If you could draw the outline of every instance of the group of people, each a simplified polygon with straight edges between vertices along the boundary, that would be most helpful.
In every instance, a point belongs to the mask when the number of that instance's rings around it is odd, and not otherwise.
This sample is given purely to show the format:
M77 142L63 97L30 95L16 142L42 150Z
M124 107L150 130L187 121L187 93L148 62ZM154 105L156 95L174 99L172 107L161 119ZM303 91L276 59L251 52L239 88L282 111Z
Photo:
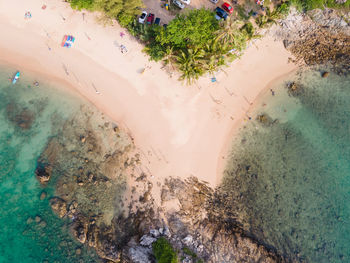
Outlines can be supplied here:
M25 14L24 18L26 19L30 19L32 16L31 12L27 11Z

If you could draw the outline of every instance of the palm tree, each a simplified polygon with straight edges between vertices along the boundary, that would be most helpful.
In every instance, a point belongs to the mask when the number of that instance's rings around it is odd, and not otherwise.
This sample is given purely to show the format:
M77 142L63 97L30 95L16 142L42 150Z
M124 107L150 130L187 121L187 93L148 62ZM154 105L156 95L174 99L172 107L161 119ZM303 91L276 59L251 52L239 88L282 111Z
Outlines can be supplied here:
M183 73L180 77L181 80L186 80L188 84L192 83L193 81L197 79L205 72L202 64L201 61L203 58L205 53L203 49L197 49L199 48L191 49L193 48L189 48L184 50L180 50L180 54L176 56L176 63L178 67L178 69Z
M266 7L266 15L260 15L256 20L256 22L260 28L266 27L267 25L272 24L276 24L278 19L279 19L285 15L288 10L288 6L284 4L282 4L282 5L276 8L272 11L271 12L270 8Z
M243 49L242 46L243 44L245 47L245 40L246 40L244 35L241 31L240 29L242 22L240 21L235 21L228 17L223 23L218 31L215 32L216 36L216 41L218 42L231 44L232 47L239 49Z
M253 39L259 38L262 36L260 35L255 33L255 29L252 23L250 22L246 22L248 23L245 23L241 29L242 33L245 35L246 39L247 40L249 41Z
M222 43L222 44L215 41L213 41L209 44L208 44L204 47L205 55L201 62L202 65L204 70L210 72L208 73L213 73L217 70L219 66L225 65L225 57L229 50L228 44L226 43Z
M176 56L174 52L174 47L172 46L167 46L164 52L164 58L163 60L164 66L169 66L171 70L174 70L175 68L174 64L176 61Z

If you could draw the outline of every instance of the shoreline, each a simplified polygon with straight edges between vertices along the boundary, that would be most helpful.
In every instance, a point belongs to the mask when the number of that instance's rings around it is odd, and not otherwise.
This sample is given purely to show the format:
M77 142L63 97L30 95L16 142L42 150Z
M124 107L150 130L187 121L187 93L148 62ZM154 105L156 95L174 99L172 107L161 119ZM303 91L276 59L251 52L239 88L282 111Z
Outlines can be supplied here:
M46 10L41 10L41 2L33 0L10 3L1 0L0 7L0 28L2 35L0 42L0 61L7 61L23 70L38 73L56 82L71 87L122 127L131 135L137 148L141 155L142 170L154 176L151 180L155 183L169 176L177 176L184 178L193 175L215 187L221 179L223 167L226 159L222 160L222 154L227 155L227 150L233 139L234 133L242 123L246 113L251 107L255 107L254 102L260 94L268 89L267 83L295 69L297 65L289 64L288 59L291 55L285 50L282 43L276 42L270 37L265 37L247 49L241 59L235 61L228 67L216 75L217 82L211 84L209 76L201 78L197 83L191 86L185 86L174 77L172 79L162 68L161 63L149 62L147 57L142 52L142 46L127 34L122 39L118 33L125 30L116 25L103 27L95 22L95 13L85 13L85 23L81 22L81 12L68 9L65 3L50 1ZM66 33L73 34L76 38L76 42L70 50L60 47L61 38ZM129 53L121 54L114 45L114 41L125 44ZM23 13L29 8L33 15L32 20L23 20ZM139 69L150 67L141 75ZM67 18L62 22L61 13ZM92 38L87 39L85 32Z
M244 127L246 122L250 121L247 116L254 117L254 113L256 115L259 108L261 108L263 102L266 98L270 88L275 86L276 84L281 82L289 76L293 76L299 69L299 66L291 71L277 77L271 80L260 92L257 96L252 103L251 107L246 111L247 115L242 117L231 129L227 138L228 144L224 145L219 157L218 163L217 174L222 176L217 178L216 185L218 185L222 182L220 180L224 177L224 173L226 169L227 165L227 161L229 160L229 156L232 154L233 148L235 141L242 131L243 127Z

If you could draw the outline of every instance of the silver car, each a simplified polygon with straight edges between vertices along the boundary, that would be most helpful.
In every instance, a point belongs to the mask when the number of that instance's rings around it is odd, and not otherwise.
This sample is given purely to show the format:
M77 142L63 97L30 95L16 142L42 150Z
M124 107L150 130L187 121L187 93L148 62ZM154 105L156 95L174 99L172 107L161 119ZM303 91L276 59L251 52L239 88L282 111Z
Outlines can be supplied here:
M145 11L143 11L138 20L140 22L138 23L144 24L145 21L148 13Z
M212 3L217 4L218 2L218 0L210 0Z
M181 2L183 2L185 4L189 5L190 4L190 0L181 0Z
M185 5L181 2L178 0L173 0L173 4L180 8L181 9L185 8Z

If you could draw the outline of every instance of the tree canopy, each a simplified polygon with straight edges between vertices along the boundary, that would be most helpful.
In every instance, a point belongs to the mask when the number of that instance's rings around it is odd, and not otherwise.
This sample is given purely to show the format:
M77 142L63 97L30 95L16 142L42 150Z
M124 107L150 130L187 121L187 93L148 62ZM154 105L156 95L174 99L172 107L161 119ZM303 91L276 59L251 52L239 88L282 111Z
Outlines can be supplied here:
M188 46L195 47L202 47L209 41L213 39L213 32L217 30L219 25L212 11L201 8L203 9L188 10L187 13L179 15L168 24L167 30L162 32L158 35L156 39L159 43L173 46L179 48L183 48Z

